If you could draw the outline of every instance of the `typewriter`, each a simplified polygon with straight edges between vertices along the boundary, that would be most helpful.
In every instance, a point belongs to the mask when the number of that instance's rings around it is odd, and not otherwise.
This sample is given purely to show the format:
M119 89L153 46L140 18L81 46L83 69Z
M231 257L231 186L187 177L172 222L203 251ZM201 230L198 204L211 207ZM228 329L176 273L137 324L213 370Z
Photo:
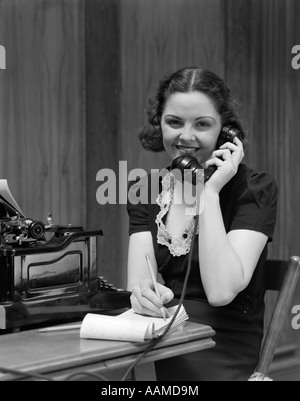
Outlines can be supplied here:
M75 320L83 317L87 313L95 313L116 314L130 306L130 292L116 288L97 273L97 239L103 235L102 230L85 230L79 226L70 225L64 226L52 224L52 215L48 214L47 223L26 218L15 202L10 202L0 194L0 334L23 329Z

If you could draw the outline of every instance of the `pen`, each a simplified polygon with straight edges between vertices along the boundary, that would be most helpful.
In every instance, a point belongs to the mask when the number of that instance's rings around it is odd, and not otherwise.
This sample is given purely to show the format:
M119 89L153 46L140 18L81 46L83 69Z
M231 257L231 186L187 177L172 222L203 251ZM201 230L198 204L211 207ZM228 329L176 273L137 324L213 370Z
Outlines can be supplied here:
M153 267L152 267L149 255L146 252L145 256L150 274L154 287L155 292L160 299L160 293L158 288L157 283L153 269ZM164 321L166 321L166 316L164 307L162 307L160 308Z

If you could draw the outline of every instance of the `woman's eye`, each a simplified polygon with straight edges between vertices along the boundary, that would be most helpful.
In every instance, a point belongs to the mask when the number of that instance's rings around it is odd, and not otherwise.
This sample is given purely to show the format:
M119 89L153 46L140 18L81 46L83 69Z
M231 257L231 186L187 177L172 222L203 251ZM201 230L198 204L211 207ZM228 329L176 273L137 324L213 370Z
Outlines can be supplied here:
M209 122L205 121L201 121L197 123L197 126L205 128L209 128L211 125Z
M170 120L166 121L167 124L172 127L178 127L182 125L182 123L178 120Z

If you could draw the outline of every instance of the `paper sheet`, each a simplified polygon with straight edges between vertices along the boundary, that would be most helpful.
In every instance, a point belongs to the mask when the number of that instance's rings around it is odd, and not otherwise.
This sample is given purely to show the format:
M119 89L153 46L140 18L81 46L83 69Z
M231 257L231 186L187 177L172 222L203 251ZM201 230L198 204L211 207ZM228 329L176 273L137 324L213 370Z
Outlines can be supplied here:
M21 217L25 217L24 213L23 212L17 203L12 195L8 185L7 179L0 179L0 193L1 195L4 199L6 201L19 213Z

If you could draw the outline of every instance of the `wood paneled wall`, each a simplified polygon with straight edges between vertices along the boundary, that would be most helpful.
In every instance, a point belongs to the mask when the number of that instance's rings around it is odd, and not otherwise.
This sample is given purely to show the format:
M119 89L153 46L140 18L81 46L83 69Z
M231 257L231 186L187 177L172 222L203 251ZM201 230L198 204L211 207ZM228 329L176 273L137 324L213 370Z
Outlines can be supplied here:
M85 223L85 178L85 110L84 79L83 2L79 0L52 0L48 1L32 0L0 0L0 43L6 47L7 69L0 72L0 177L8 179L11 190L26 216L46 222L47 213L52 211L54 223L65 224L81 224Z
M120 62L119 5L119 0L87 0L85 4L85 13L86 35L85 39L86 49L85 59L86 63L86 137L87 161L86 165L87 199L87 226L103 229L104 235L98 242L99 256L99 272L107 279L120 287L125 286L125 264L123 260L126 256L122 257L121 248L122 244L120 215L122 207L117 204L111 204L101 205L96 201L96 191L103 182L97 182L96 177L99 170L107 168L113 170L118 177L118 166L122 156L119 151L119 137L121 109L120 97L121 89Z
M120 130L121 154L129 163L129 168L140 167L148 170L154 168L165 166L166 158L165 154L152 154L143 150L136 138L136 132L143 120L143 116L149 95L155 91L159 79L168 74L184 66L200 65L204 68L209 68L223 76L225 69L225 40L224 1L220 0L143 0L128 0L121 2L121 50L122 54L121 63L122 91L121 95L122 117Z
M300 166L300 161L295 152L299 139L299 113L300 101L296 91L300 86L300 76L291 66L291 50L294 44L300 42L300 29L297 19L299 12L299 2L292 0L287 1L277 0L272 0L241 2L243 6L237 6L238 1L230 0L228 4L227 15L227 36L228 50L226 54L226 75L228 83L242 103L242 117L246 122L249 133L250 144L247 157L247 162L256 168L265 170L273 174L278 183L280 192L279 197L278 220L274 242L271 247L270 257L277 259L287 258L292 254L299 254L299 235L297 226L300 216L298 201L300 194L299 181L297 177Z

